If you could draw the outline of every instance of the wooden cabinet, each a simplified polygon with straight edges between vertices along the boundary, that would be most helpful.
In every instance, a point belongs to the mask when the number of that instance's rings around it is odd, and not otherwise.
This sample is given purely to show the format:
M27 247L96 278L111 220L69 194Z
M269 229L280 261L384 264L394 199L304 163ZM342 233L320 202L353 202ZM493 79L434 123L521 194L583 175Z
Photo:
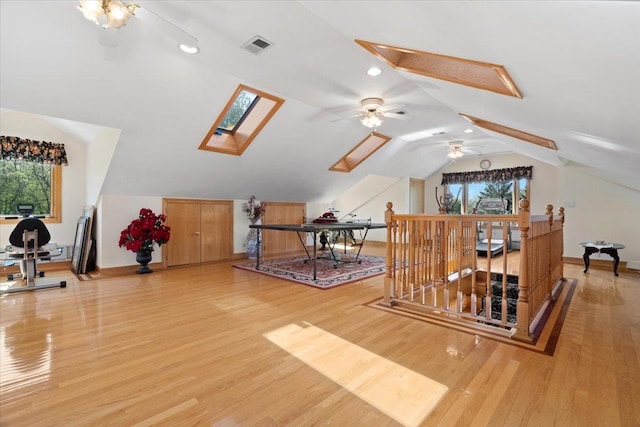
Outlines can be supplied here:
M163 199L163 211L167 217L166 223L171 229L171 236L170 240L163 249L164 263L167 267L205 262L231 259L233 254L233 201L186 199Z
M305 218L305 203L276 202L264 202L265 212L261 222L264 224L300 224L304 222ZM303 249L299 239L297 233L272 230L262 230L262 247L261 251L265 256L274 255L278 255L293 252L302 251ZM307 237L303 235L303 240Z

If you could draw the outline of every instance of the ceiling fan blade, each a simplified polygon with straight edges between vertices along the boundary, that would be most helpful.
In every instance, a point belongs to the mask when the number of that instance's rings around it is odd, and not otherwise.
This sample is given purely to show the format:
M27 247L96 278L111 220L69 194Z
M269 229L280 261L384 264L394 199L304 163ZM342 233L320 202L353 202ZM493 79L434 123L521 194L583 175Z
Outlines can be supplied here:
M436 145L431 145L431 146L424 144L413 144L407 151L411 152L420 151L423 153L431 153L439 151L443 151L442 148L444 147L439 147Z
M387 112L383 114L385 118L390 118L403 120L407 120L408 118L408 114L406 113L393 113Z
M353 118L361 117L365 114L361 112L360 113L353 115L345 116L335 119L331 120L331 122L336 122L344 120L352 119Z
M378 109L379 111L386 112L390 112L390 111L403 108L407 106L406 104L397 103L395 104L384 105Z
M161 32L175 40L180 44L190 47L197 47L198 43L198 39L180 28L166 19L158 15L145 7L137 6L139 7L135 9L134 16L144 22L154 27Z

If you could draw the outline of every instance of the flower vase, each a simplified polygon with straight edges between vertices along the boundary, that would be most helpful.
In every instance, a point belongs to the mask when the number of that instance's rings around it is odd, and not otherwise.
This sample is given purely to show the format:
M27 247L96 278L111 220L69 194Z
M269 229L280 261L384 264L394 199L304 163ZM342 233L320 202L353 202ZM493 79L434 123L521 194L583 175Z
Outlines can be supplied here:
M250 259L256 259L258 252L258 246L260 243L258 237L258 230L254 228L250 228L247 238L247 257ZM257 217L251 220L250 218L251 224L256 224L258 221Z
M148 250L141 250L136 252L136 260L140 265L139 269L137 270L137 274L144 274L154 272L148 267L148 263L152 260L152 251Z

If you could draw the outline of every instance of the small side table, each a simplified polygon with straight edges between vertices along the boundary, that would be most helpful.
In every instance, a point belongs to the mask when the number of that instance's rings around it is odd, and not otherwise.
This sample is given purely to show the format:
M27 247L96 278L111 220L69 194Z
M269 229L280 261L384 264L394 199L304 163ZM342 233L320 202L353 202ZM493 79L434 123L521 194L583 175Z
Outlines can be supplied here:
M618 276L617 268L620 260L618 254L618 250L626 248L623 244L615 243L607 243L598 241L583 242L578 245L585 247L585 251L583 257L585 268L583 272L587 273L589 266L589 256L595 253L604 253L612 257L614 261L613 269L615 276Z

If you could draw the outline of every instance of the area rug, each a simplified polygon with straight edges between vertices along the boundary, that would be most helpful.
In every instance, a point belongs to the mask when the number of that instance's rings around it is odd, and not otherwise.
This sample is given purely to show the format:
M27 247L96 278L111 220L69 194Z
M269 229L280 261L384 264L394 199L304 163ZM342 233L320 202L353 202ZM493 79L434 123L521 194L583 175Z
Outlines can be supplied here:
M341 254L341 260L350 262L340 262L337 268L334 268L335 264L332 259L318 259L316 280L313 279L313 262L309 261L305 263L307 256L302 256L264 261L260 263L260 270L256 269L256 261L251 261L233 265L234 267L263 274L322 289L327 289L364 279L380 275L385 272L385 257L361 255L355 263L355 255L347 254Z

